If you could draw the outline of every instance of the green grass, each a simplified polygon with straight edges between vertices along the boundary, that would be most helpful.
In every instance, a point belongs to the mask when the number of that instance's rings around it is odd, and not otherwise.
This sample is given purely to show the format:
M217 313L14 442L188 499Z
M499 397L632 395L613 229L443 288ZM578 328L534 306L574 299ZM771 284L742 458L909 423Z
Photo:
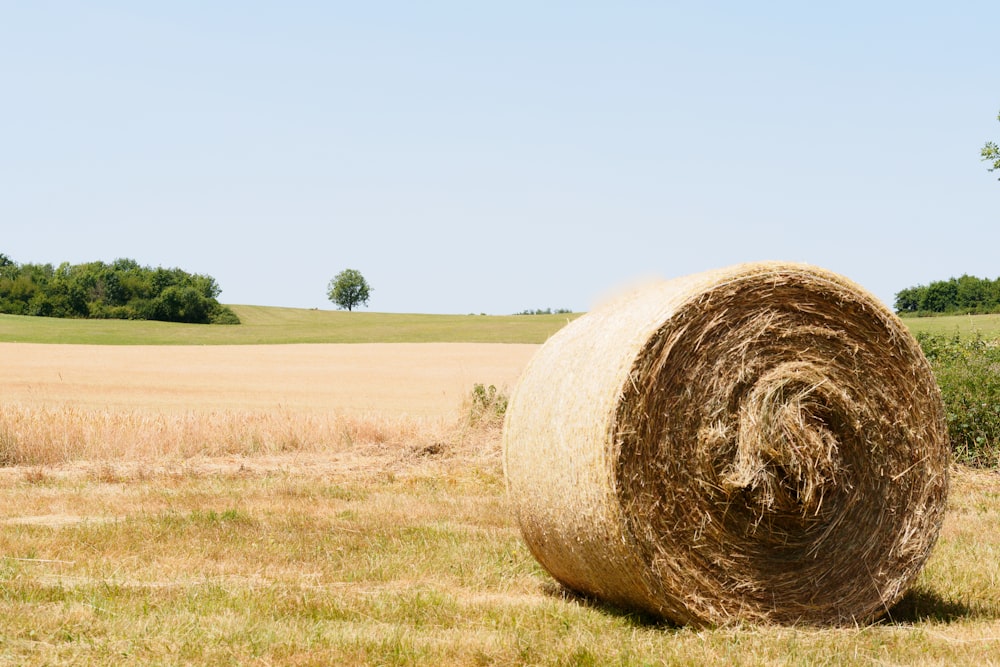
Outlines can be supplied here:
M62 343L124 345L183 345L316 343L452 342L541 343L578 314L486 316L474 315L403 314L317 310L241 305L231 306L243 323L235 326L181 324L145 321L99 320L78 320L6 315L0 314L0 342ZM903 321L914 332L969 336L979 334L985 338L1000 338L1000 314L929 317L925 318L907 317Z
M202 325L141 321L64 319L6 315L0 315L0 342L61 343L123 345L191 345L242 344L436 342L541 343L577 314L514 316L402 314L332 311L236 305L230 307L241 319L241 325Z
M990 339L1000 338L1000 314L986 314L982 315L959 315L928 317L906 317L902 320L913 333L923 333L951 335L958 333L964 337L975 336L978 332L983 338Z

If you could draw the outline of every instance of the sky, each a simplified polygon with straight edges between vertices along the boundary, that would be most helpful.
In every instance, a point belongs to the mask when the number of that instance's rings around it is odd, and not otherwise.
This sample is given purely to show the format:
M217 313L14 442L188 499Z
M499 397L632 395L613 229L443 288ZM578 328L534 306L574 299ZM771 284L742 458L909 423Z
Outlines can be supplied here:
M345 2L0 0L0 251L19 263L108 262L121 257L215 277L224 303L331 309L326 284L343 268L357 268L373 287L368 309L376 312L509 314L536 308L587 310L625 285L760 260L803 261L844 274L890 305L899 289L963 274L1000 277L1000 182L978 155L986 140L1000 141L1000 62L997 55L1000 2L673 2L663 1Z

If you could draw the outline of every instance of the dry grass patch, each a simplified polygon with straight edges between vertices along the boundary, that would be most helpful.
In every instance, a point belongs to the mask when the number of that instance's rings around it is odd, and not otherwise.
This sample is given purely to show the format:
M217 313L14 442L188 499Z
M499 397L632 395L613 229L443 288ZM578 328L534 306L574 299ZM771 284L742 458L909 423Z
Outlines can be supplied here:
M567 594L541 569L522 542L504 491L498 411L470 400L462 410L473 418L438 420L283 413L112 411L6 406L0 414L3 433L19 433L14 453L22 462L0 468L0 664L211 664L215 665L438 664L855 664L862 662L949 664L989 661L1000 637L1000 569L1000 475L958 471L941 539L916 586L886 621L870 626L824 630L762 625L703 630L673 627Z
M201 664L749 664L966 663L988 659L1000 638L1000 595L996 554L1000 542L1000 476L959 470L941 541L916 586L888 620L872 626L823 630L763 625L704 630L675 628L573 596L554 584L528 553L511 518L498 459L499 435L495 427L478 431L462 428L444 451L429 457L415 447L365 446L334 452L301 451L260 456L195 457L184 460L93 464L85 461L45 467L7 467L0 476L0 664L196 663Z
M161 412L153 410L88 408L69 405L56 407L14 403L0 405L0 465L49 466L75 461L86 461L90 463L152 461L234 455L254 457L291 452L347 452L362 446L383 446L398 450L422 443L433 450L434 442L446 437L451 425L441 419L381 416L365 417L280 410L266 411L217 410L211 411Z

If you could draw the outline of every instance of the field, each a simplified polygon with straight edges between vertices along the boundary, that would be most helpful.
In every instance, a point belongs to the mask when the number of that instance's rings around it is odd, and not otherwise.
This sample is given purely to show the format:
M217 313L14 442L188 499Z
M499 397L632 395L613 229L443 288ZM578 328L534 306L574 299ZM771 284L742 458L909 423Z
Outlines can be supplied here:
M902 320L914 333L921 332L950 335L957 334L964 336L978 335L992 339L1000 338L1000 314L991 314L987 315L958 315L934 317L907 317Z
M509 388L536 346L522 340L517 344L453 343L175 347L0 344L4 381L0 426L0 664L462 664L996 664L1000 655L1000 475L957 467L943 535L917 584L885 621L869 626L830 629L795 627L676 628L573 596L560 589L531 558L508 511L499 456L500 427L495 410L469 399L474 382ZM68 327L62 334L86 339L94 332ZM132 336L126 327L111 335L119 343Z
M108 320L70 320L0 314L0 342L95 344L100 345L237 345L305 343L424 343L428 342L507 343L539 344L579 314L540 315L524 316L396 314L319 310L233 305L232 309L240 317L242 324L237 326L217 326ZM902 321L914 332L973 335L978 333L988 338L1000 338L1000 315L908 317Z
M100 320L72 320L0 314L0 342L17 342L134 345L212 345L298 343L423 343L427 342L524 343L535 344L543 342L576 314L517 316L396 314L299 309L233 305L231 309L238 315L242 323L234 326L219 326L142 321Z
M452 417L475 382L511 387L537 346L525 344L450 343L321 345L147 346L48 345L9 343L0 345L0 367L4 367L4 401L51 406L104 407L206 412L214 410L285 411L322 413L379 414L391 416Z

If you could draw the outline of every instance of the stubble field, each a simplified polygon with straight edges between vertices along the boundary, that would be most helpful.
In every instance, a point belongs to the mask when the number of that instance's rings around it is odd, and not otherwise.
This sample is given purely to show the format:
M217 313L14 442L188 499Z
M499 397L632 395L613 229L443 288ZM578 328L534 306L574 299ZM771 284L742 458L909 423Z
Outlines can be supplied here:
M526 344L454 343L243 345L207 346L129 346L28 344L0 343L0 365L4 370L4 401L53 406L69 404L86 407L135 408L158 411L280 410L358 415L453 417L475 382L511 387L538 345Z
M0 343L0 367L4 368L0 422L0 664L848 664L992 664L1000 660L1000 475L957 468L943 536L918 583L888 619L871 626L830 629L792 627L675 628L572 596L558 587L533 561L507 508L500 458L500 424L495 412L468 399L475 382L510 389L536 346L460 344L119 347L29 345Z

